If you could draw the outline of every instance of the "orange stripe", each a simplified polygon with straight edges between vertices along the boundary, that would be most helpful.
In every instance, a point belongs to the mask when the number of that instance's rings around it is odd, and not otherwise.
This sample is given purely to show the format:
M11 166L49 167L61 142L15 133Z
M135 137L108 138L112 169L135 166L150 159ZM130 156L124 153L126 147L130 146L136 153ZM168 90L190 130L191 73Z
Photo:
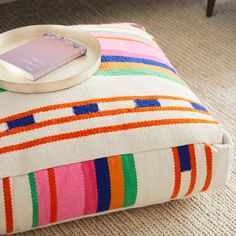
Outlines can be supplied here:
M181 177L180 160L178 151L177 147L173 147L172 150L174 161L174 167L175 183L173 192L171 196L171 199L173 199L177 197L180 189Z
M197 110L193 108L189 107L141 107L139 108L122 108L120 109L103 111L80 115L74 115L60 118L56 118L44 121L21 127L14 128L7 131L0 132L0 138L2 137L9 136L15 134L32 130L42 128L47 126L65 123L74 121L79 120L89 119L99 117L116 115L128 113L150 112L155 111L187 111L199 113L204 114L209 114L208 112Z
M110 209L114 209L121 208L123 204L124 198L124 178L122 168L122 162L120 156L115 156L113 157L109 157L108 160L109 171L110 175L111 193Z
M186 196L190 195L192 192L195 186L196 182L196 162L195 149L193 144L189 144L191 145L188 145L188 147L190 155L191 172L191 176L189 188L186 194L184 195Z
M104 62L100 64L99 70L116 69L123 68L127 69L132 68L138 68L147 69L155 71L162 72L170 76L171 76L177 80L186 83L180 77L173 72L167 69L163 68L159 66L153 65L144 64L132 62Z
M205 183L201 191L206 191L208 189L211 182L212 176L212 153L211 148L209 144L204 144L205 153L206 159L207 170L207 174L206 178Z
M53 168L49 168L48 171L49 184L50 194L50 202L51 210L50 223L53 223L57 221L57 198L56 185L55 172Z
M164 99L177 100L189 102L192 102L200 105L200 104L194 101L187 99L179 97L169 96L155 96L151 95L153 96L127 96L119 97L105 98L86 100L88 101L73 102L61 104L56 104L38 108L32 109L25 112L20 113L10 116L0 119L0 123L2 123L17 119L34 114L42 112L50 111L51 110L62 109L75 106L80 106L89 104L94 103L103 103L110 102L123 101L139 99L144 99L148 100L155 99Z
M142 41L128 38L118 37L101 36L100 36L96 36L96 38L113 40L118 40L129 41L136 42L142 44L143 44L152 48L157 49L157 45L155 45L155 46Z
M82 137L99 134L112 132L121 131L146 127L166 125L175 124L198 124L216 124L219 122L215 121L208 120L202 119L196 119L186 118L182 119L180 118L176 118L178 119L173 119L153 120L145 121L129 123L117 125L92 128L84 130L61 134L50 136L45 137L29 141L19 144L17 144L0 148L0 154L16 151L36 146L52 142L56 142L61 140L72 139Z
M6 227L6 233L12 233L13 231L13 210L12 206L11 191L10 180L8 176L7 178L3 178L3 185L4 197L5 209Z

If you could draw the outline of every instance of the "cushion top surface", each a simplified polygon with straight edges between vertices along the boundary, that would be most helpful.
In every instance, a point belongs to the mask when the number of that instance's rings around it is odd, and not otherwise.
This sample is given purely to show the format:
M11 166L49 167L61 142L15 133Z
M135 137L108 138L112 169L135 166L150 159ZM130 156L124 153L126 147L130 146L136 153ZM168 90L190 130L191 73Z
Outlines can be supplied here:
M79 85L69 89L57 92L45 94L17 94L1 90L0 96L0 107L1 111L0 122L0 177L13 176L47 168L89 160L104 156L111 156L120 153L136 153L150 150L154 150L193 143L222 144L224 132L221 126L211 116L185 82L181 78L151 35L137 24L122 24L98 25L83 25L78 27L89 32L97 37L102 47L102 61L99 69L93 77Z

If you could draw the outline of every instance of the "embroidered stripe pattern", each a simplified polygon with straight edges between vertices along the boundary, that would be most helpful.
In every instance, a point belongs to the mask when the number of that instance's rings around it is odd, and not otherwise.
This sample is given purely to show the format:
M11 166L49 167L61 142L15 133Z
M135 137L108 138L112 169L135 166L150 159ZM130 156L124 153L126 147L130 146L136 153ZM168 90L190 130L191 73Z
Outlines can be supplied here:
M199 123L208 124L217 124L217 122L213 120L207 111L203 109L198 109L201 105L195 102L183 98L167 96L133 96L129 97L118 97L63 104L60 104L31 110L1 119L0 124L7 129L0 132L0 137L4 142L4 138L10 136L28 132L35 130L57 125L64 125L67 127L66 123L78 122L84 120L108 116L118 116L124 114L131 114L149 112L151 113L156 112L155 116L149 120L143 120L133 123L127 120L127 123L122 125L117 124L111 125L107 124L105 127L104 125L105 118L99 128L99 123L97 123L97 127L89 129L89 124L87 129L75 131L70 133L59 134L52 136L49 135L35 140L24 140L23 144L11 143L13 144L5 147L0 147L0 154L24 149L47 143L63 140L99 134L100 133L107 133L117 131L164 125L189 124ZM176 118L172 115L173 119L169 119L170 113L175 110ZM182 113L183 118L179 118L178 113ZM53 128L46 131L54 133ZM12 141L17 140L19 138L12 139ZM25 137L28 139L31 135ZM48 114L50 111L50 117Z
M41 113L39 114L45 113L45 117L47 112L51 111L55 111L55 118L57 117L56 114L63 110L68 108L72 109L70 114L76 113L73 108L78 109L84 110L83 115L87 109L88 114L90 107L90 112L97 112L100 106L109 105L109 107L113 107L113 109L124 108L124 104L127 103L129 108L135 108L136 102L138 100L144 100L142 101L149 100L157 100L155 101L161 100L162 107L168 107L164 104L168 101L169 106L174 107L177 102L182 100L181 107L185 107L192 108L197 111L201 110L195 107L201 105L196 102L194 102L185 98L170 96L158 96L152 95L154 96L130 96L116 97L104 98L94 99L86 101L82 101L60 104L56 104L48 106L36 108L28 111L23 112L3 118L0 118L0 124L4 123L8 123L16 121L21 121L21 119L25 119L27 117L32 117L31 119L32 121L27 123L34 123L33 118L36 114ZM123 103L119 105L118 101ZM22 125L17 125L20 126Z
M149 58L141 58L133 57L132 52L129 52L128 56L107 55L102 52L102 61L101 66L97 71L96 75L102 75L106 76L113 75L134 75L141 74L146 75L155 76L175 82L183 86L188 87L184 81L177 76L170 76L167 71L171 71L174 75L176 73L175 69L171 66L168 65L168 62L161 62L162 58L163 57L159 57L160 61L148 59ZM94 35L99 40L101 45L102 45L102 49L106 50L106 45L110 43L111 44L116 44L116 41L120 41L129 46L135 45L137 44L143 46L142 51L146 48L154 51L151 53L155 55L155 51L157 48L157 46L149 36L145 39L140 38L139 34L134 35L131 33L122 33L127 35L126 37L122 36L118 37L119 36L110 35L109 31L101 36L98 31L98 33L91 31ZM125 70L124 69L113 69L111 70L110 66L104 65L108 62L115 63L115 67L122 63L129 63ZM152 65L153 67L146 69L141 66L144 65ZM164 68L167 70L163 72L156 70L156 68ZM130 69L131 63L136 63L135 67L134 64ZM1 88L0 92L4 92L5 90Z
M0 204L1 213L0 222L0 233L12 233L81 217L114 210L142 206L187 197L199 191L205 191L218 186L217 176L225 177L229 160L228 155L229 147L220 143L224 134L218 123L180 77L152 36L146 32L141 25L128 24L86 25L79 27L93 34L99 40L101 47L101 65L91 80L78 86L52 94L35 95L13 94L0 88L0 105L3 111L0 116L0 133L1 187ZM26 214L22 215L23 210Z
M171 196L171 200L178 197L182 180L182 173L186 172L190 172L190 182L188 187L187 185L187 191L184 195L185 197L191 194L194 190L196 182L197 176L196 160L195 147L193 144L188 144L190 145L186 145L172 148L175 169L174 171L175 181L174 188L173 192ZM209 187L211 182L212 174L212 153L211 148L209 144L204 144L202 148L204 148L206 163L206 177L204 186L203 186L201 191L206 191Z
M83 162L66 166L57 167L48 169L48 182L44 177L43 171L36 171L38 172L28 174L29 184L31 190L32 208L32 227L34 227L64 220L71 218L71 211L78 207L82 209L82 213L73 214L73 218L88 214L105 211L110 209L114 209L131 206L135 204L137 192L137 182L134 158L132 154L128 154L126 155L116 156L100 158L95 160ZM48 206L47 212L48 211L50 215L50 219L43 224L39 224L39 217L40 207L45 207L38 204L39 198L48 199L43 196L48 192L38 194L37 183L42 182L45 186L49 185L50 192L49 203L45 202L43 203ZM9 233L13 231L13 216L11 199L9 178L5 178L3 181L4 186L7 232ZM63 186L73 187L78 182L88 190L78 193L76 189L69 194L65 188L59 188L59 184ZM60 207L64 210L64 218L58 216ZM80 169L83 170L83 175L78 178L72 177L79 174L77 174ZM58 200L63 196L67 196L68 198L66 202ZM70 202L74 203L73 208L70 209L66 207ZM82 197L87 200L82 203L79 201ZM68 180L72 181L69 184Z
M134 206L136 203L138 194L143 194L141 189L139 189L139 181L137 177L137 171L135 161L135 154L124 154L115 156L104 157L89 161L51 168L45 170L34 172L28 174L29 183L32 202L32 227L42 226L48 224L63 221L72 218L76 218L85 215L115 209ZM187 145L170 148L175 167L165 176L173 175L175 180L172 193L169 199L173 199L184 196L179 196L180 188L183 186L181 174L184 172L190 172L191 178L185 196L191 194L194 190L198 171L196 167L196 157L194 144ZM13 232L13 211L11 193L10 178L4 178L3 183L6 219L6 233ZM205 157L207 161L207 173L204 186L201 191L206 191L211 183L212 169L212 153L210 145L204 144L200 146L205 150ZM50 217L44 219L43 223L39 221L41 211L43 211L44 216L49 215ZM43 190L42 185L46 190L48 185L49 193ZM165 166L159 166L159 168L165 168ZM143 161L148 163L148 159ZM42 199L44 204L41 205Z
M72 139L84 137L94 135L107 133L114 132L123 131L133 129L137 129L146 127L161 126L169 125L174 124L218 124L218 122L210 120L200 119L191 119L186 118L188 119L172 119L154 120L138 122L134 122L125 124L95 128L88 129L74 132L55 135L45 137L29 141L22 143L4 147L0 149L0 154L3 154L17 151L30 148L48 143L61 141L62 140Z

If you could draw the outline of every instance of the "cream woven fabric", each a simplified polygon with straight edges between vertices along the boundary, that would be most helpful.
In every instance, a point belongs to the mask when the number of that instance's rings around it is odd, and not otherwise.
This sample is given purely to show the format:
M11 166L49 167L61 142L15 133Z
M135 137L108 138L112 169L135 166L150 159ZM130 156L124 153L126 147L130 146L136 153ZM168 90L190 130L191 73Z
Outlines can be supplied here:
M0 120L0 172L2 193L0 201L0 211L5 215L0 220L1 233L8 233L26 230L76 218L134 207L138 207L186 197L198 192L211 190L224 185L229 177L232 155L232 143L229 136L217 121L213 118L184 81L180 77L153 38L143 27L132 23L96 25L84 25L79 27L95 35L100 41L102 48L102 62L100 68L92 78L78 86L60 92L38 95L14 94L3 90L0 94L0 108L4 111Z

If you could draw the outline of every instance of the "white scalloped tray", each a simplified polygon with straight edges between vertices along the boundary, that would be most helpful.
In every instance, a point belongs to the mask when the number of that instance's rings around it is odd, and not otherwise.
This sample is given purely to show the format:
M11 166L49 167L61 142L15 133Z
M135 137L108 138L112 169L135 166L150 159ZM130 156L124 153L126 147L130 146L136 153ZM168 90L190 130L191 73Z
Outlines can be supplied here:
M0 65L0 88L15 92L24 93L42 93L56 91L68 88L74 86L91 77L99 67L101 59L101 48L99 42L95 37L88 33L75 27L55 25L37 25L33 26L28 26L19 28L0 34L0 54L1 54L30 40L41 35L46 32L52 32L80 42L87 47L87 54L70 62L63 66L46 75L34 82L23 76L18 72Z

